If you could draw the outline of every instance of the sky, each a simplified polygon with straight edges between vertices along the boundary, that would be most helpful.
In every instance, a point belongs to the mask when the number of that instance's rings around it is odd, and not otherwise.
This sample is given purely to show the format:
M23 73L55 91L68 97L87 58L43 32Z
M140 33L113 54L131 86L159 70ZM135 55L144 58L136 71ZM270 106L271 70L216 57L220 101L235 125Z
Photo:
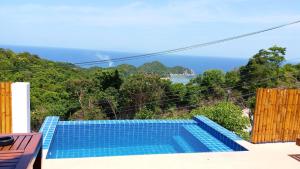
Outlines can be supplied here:
M90 49L145 53L187 46L206 42L255 31L290 22L300 19L300 0L290 0L286 1L278 0L170 0L115 0L111 1L103 0L0 0L0 45L13 45L36 46ZM287 59L300 58L300 24L262 34L221 44L182 52L177 54L200 56L212 56L242 58L249 58L260 49L275 45L287 47Z

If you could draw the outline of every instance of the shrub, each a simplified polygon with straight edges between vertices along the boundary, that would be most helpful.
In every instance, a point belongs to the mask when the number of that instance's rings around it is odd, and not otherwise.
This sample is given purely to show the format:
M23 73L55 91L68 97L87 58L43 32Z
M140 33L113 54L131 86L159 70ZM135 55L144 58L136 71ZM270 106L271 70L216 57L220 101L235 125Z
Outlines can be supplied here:
M196 109L191 112L192 115L203 115L207 117L217 123L229 130L234 132L240 136L246 139L247 139L247 132L245 132L245 130L249 125L250 123L248 118L244 116L243 117L242 111L239 107L230 102L221 102L211 106L207 106Z
M155 113L150 110L149 110L145 108L142 109L135 114L135 119L153 119L155 117Z

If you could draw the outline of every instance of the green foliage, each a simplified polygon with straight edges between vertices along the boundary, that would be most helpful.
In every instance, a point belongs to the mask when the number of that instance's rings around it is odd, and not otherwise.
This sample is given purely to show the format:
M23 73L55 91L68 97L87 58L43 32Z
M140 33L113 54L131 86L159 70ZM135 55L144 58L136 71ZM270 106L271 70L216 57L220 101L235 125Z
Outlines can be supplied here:
M131 115L135 116L134 115L136 111L137 112L141 110L145 107L149 109L153 109L155 107L159 107L161 103L160 102L164 94L164 90L163 88L164 84L162 80L157 76L153 75L137 74L127 77L121 86L120 91L121 96L122 94L122 99L121 103L124 107L128 107L125 105L133 105L135 106L131 108Z
M160 71L162 74L162 76L168 76L168 71L166 67L162 64L160 62L154 61L156 62L146 63L142 65L142 66L138 68L138 71L142 73L154 74L158 74Z
M188 73L192 73L190 69L184 68L180 66L178 66L170 68L165 66L161 63L157 61L153 61L155 62L146 63L139 67L138 67L137 71L141 73L154 74L158 75L162 77L167 77L171 74L179 74Z
M69 110L69 94L66 89L66 83L69 79L73 79L84 75L82 69L70 64L62 63L58 63L41 59L37 56L26 53L21 53L17 54L9 50L0 49L0 64L1 66L0 81L26 81L30 82L31 88L31 109L34 115L32 115L32 119L34 127L39 125L44 117L50 115L59 115L63 118L67 118Z
M300 73L299 65L298 65L287 64L279 68L280 80L278 86L282 87L286 87L293 88L299 87Z
M119 74L118 70L113 71L111 70L99 70L94 74L94 78L93 78L95 82L94 83L98 86L94 86L100 88L100 90L105 90L110 87L114 88L119 89L122 83L122 80Z
M226 86L230 87L234 87L237 86L239 81L240 81L240 77L239 70L232 70L234 71L230 71L225 74L225 82Z
M150 110L146 109L148 108L144 108L140 110L135 114L135 118L138 119L153 119L155 117L155 113Z
M225 93L226 91L224 89L225 79L225 75L223 71L219 70L207 70L202 74L198 75L191 83L195 85L199 86L202 96L207 99L209 100L214 99L221 99L225 97Z
M241 91L244 93L255 92L256 89L260 87L275 87L278 85L280 78L279 74L280 70L280 67L285 59L284 57L286 50L285 48L277 47L278 46L274 46L266 50L262 49L250 59L246 66L242 66L240 69L240 73L241 77L240 81L241 87Z
M9 50L0 49L0 81L26 81L31 83L31 101L32 123L34 129L38 129L44 118L51 115L57 115L64 119L127 119L138 118L142 119L161 118L190 118L195 114L203 114L245 138L249 135L243 131L248 124L247 118L242 116L240 108L236 105L253 109L256 100L253 94L258 87L287 87L294 88L299 87L300 73L300 64L283 64L285 52L285 48L275 46L265 50L261 50L251 58L246 65L225 73L220 70L208 70L199 75L188 84L174 84L169 80L164 80L160 77L168 77L170 73L176 74L191 73L189 69L181 67L167 67L158 62L147 63L139 67L125 64L110 68L101 68L97 67L87 68L78 67L72 64L48 61L27 53L15 53Z
M245 132L244 130L248 127L250 123L248 118L243 116L241 108L237 106L230 102L221 102L211 106L206 106L196 109L191 112L192 115L203 115L216 122L227 129L236 133L241 136L243 136Z
M171 85L170 86L170 93L173 93L170 95L170 99L176 100L177 101L175 105L175 106L178 105L183 105L187 103L187 98L186 100L187 94L187 89L185 85L184 84L176 83Z
M116 68L120 73L123 77L126 77L130 75L138 73L137 72L137 68L135 66L126 64L120 64L122 65L118 65Z
M140 73L143 74L151 74L156 75L162 77L169 77L170 74L178 74L191 73L193 72L189 69L179 66L171 67L167 67L161 63L157 61L152 61L154 62L146 63L138 67L135 67L131 65L126 64L122 64L117 66L116 69L120 71L120 75L121 74L126 77L131 75Z

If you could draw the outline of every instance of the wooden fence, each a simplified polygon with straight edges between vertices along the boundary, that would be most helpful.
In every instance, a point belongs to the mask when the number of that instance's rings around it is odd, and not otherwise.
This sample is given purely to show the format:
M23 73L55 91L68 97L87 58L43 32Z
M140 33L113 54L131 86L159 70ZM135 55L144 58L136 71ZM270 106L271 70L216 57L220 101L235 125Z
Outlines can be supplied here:
M295 141L300 135L300 90L296 89L258 89L256 95L256 105L254 115L254 121L252 133L252 139L251 137L253 143L279 142Z
M12 108L11 91L11 84L10 82L2 83L0 81L0 134L7 133L11 133L12 131Z

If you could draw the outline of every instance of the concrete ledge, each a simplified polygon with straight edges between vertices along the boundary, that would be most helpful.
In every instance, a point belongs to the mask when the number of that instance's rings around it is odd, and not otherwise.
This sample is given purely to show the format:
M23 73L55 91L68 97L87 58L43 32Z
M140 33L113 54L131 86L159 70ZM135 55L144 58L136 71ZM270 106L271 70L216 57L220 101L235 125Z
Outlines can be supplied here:
M55 169L66 168L79 169L83 168L90 169L102 168L109 169L166 169L170 168L175 169L198 169L200 168L211 169L265 169L269 168L276 169L280 169L284 168L291 169L298 169L300 165L299 162L288 156L288 154L300 154L300 148L293 143L279 143L257 144L255 145L245 141L238 141L250 151L234 152L229 152L193 153L181 154L149 155L127 156L106 157L88 158L64 159L47 159L42 163L44 164L43 168L48 169Z

